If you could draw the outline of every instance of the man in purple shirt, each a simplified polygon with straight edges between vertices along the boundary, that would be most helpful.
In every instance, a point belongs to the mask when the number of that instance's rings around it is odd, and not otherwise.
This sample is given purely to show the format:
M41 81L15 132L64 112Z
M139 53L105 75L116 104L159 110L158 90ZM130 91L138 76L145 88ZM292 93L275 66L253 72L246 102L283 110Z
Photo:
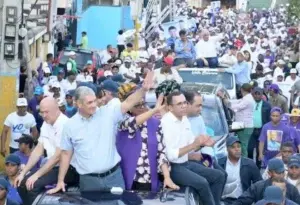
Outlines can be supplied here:
M39 105L44 96L44 91L42 87L38 86L37 86L34 91L34 97L29 101L28 106L29 111L32 113L35 119L37 124L36 126L39 132L40 132L40 129L43 123L43 120L39 113Z
M21 163L21 169L26 165L30 156L32 152L32 148L33 148L34 142L33 138L30 135L24 134L23 133L22 137L16 140L15 141L19 143L19 151L16 151L14 154L18 156L19 156ZM31 170L31 172L35 172L36 171L39 169L41 164L42 158L38 161L38 162Z

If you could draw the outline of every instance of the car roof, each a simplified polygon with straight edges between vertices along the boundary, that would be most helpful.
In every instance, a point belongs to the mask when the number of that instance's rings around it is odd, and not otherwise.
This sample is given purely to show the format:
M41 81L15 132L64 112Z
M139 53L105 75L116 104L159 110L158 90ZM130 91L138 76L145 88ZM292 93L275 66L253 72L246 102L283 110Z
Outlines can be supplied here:
M63 51L67 52L74 51L74 52L79 53L87 53L90 54L88 53L92 54L94 52L92 50L76 48L68 48Z
M181 71L200 71L214 73L218 73L218 69L225 69L223 68L199 68L196 67L192 68L182 68L178 69L179 73ZM235 74L232 73L227 73L233 75Z
M220 85L208 83L196 83L184 82L182 85L182 89L185 90L192 90L202 94L216 94L216 92L220 89L224 89L224 87Z

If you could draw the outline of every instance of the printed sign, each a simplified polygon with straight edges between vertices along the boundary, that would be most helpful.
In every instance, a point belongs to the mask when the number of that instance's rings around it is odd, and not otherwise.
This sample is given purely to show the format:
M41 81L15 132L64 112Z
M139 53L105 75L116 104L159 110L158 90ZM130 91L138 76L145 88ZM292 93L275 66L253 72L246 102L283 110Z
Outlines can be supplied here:
M267 133L267 150L272 151L279 151L280 149L281 144L283 136L283 132L279 130L268 130Z

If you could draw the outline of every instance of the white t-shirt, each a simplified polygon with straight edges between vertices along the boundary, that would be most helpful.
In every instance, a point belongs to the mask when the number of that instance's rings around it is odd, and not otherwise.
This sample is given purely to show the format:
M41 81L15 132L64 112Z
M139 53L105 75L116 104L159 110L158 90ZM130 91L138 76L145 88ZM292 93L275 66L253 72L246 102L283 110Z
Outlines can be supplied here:
M117 38L117 45L125 45L125 37L122 33L122 35L118 35Z
M64 94L65 93L66 93L70 90L75 90L77 88L77 84L76 81L73 81L72 83L66 79L64 79L62 83L63 87Z
M56 147L60 147L62 132L64 126L69 119L68 117L61 113L54 124L53 125L47 124L49 123L44 122L41 128L41 131L40 136L38 140L38 142L42 144L47 153L47 157L48 159L52 157L54 154L56 150Z
M16 149L18 149L18 142L13 141L17 139L19 139L20 138L22 134L30 134L30 129L36 126L36 122L34 116L30 113L28 113L24 116L18 116L16 112L12 112L14 113L9 114L5 120L4 125L5 125L11 128L10 147Z
M89 75L85 76L83 74L79 74L78 76L77 74L76 81L79 82L93 82L93 77Z

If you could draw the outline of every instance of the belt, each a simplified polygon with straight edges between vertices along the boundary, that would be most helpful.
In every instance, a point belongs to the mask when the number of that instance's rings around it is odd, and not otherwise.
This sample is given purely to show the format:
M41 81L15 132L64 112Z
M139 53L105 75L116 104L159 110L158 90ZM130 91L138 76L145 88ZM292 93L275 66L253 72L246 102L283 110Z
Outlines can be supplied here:
M113 173L119 168L120 164L121 163L117 163L115 166L106 172L102 173L95 173L88 174L86 175L96 177L103 178L105 177L108 176Z

